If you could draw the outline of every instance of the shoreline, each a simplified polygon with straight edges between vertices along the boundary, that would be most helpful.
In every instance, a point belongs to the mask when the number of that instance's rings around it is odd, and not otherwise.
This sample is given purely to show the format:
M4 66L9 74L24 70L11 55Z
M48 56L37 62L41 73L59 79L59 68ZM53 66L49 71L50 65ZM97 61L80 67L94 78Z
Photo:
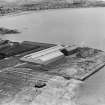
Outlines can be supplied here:
M103 7L78 7L76 8L62 8L54 9L50 9L36 10L24 11L18 12L14 12L3 15L0 15L0 18L5 17L9 16L7 17L18 16L28 14L36 13L47 12L57 10L69 10L67 9L71 10L69 9L73 10L77 10L78 8L78 10L83 9L89 9L94 8L92 9L99 8L105 8Z

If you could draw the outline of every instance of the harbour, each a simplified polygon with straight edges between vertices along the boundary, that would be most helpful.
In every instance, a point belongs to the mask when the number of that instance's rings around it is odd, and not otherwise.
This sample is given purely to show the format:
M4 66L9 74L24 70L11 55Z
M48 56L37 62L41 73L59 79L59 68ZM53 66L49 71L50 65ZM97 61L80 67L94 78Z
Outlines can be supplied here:
M71 45L78 44L84 46L88 46L99 49L105 51L105 41L104 37L105 31L104 26L105 28L105 8L83 8L81 9L67 9L46 11L42 12L38 12L30 14L27 14L16 16L11 17L13 16L7 17L9 16L0 19L0 26L12 29L16 29L20 31L21 33L14 35L8 35L2 36L1 34L1 38L6 39L8 39L14 41L23 41L25 40L37 42L37 41L42 42L61 44L67 44ZM81 105L96 105L97 102L100 105L101 105L105 104L104 98L105 100L105 95L104 91L105 85L104 83L105 79L104 80L105 75L104 70L105 72L105 68L102 68L101 70L86 80L85 81L82 87L80 87L80 93L78 97L78 103Z

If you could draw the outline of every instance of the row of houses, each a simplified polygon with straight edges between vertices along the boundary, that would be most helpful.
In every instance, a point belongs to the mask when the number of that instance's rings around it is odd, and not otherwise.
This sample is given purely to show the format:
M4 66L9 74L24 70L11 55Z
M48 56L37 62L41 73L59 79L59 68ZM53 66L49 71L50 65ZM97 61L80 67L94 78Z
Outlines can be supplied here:
M105 0L52 0L52 1L58 1L58 2L67 2L73 4L73 3L88 3L89 2L105 1ZM48 0L48 1L50 1ZM44 1L44 0L43 0ZM45 1L46 1L46 0Z
M44 2L67 2L71 4L74 3L80 3L88 1L89 0L41 0ZM38 2L39 2L39 1L38 0Z

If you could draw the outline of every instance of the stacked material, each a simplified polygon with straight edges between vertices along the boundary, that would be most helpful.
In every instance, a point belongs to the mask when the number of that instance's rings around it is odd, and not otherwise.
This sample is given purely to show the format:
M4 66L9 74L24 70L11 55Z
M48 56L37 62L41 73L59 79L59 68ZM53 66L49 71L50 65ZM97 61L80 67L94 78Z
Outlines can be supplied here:
M63 49L63 46L59 45L56 46L52 47L51 47L47 49L33 53L32 53L21 58L22 61L35 62L33 63L43 64L47 64L55 61L65 56L64 55L60 50Z

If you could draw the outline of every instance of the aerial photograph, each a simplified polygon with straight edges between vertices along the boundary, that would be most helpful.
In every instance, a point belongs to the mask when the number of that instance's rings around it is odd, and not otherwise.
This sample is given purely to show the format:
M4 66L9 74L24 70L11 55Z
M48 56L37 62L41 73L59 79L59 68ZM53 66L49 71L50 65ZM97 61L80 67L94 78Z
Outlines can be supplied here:
M105 105L105 0L0 0L0 105Z

